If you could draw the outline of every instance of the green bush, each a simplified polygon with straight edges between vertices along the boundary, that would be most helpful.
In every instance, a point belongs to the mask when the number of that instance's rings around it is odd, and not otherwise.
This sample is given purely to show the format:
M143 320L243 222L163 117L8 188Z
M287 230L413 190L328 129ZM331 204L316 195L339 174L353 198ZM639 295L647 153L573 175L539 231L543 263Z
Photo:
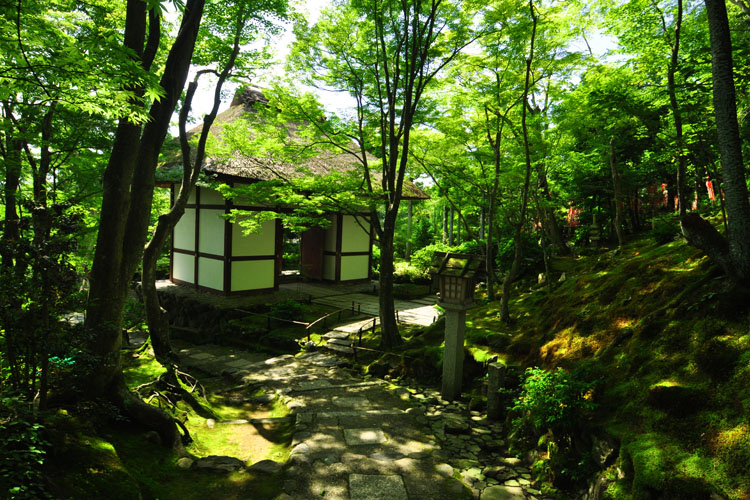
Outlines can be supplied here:
M406 262L396 262L394 266L394 281L397 283L419 283L427 281L430 279L429 269L423 269Z
M44 429L42 425L34 421L30 413L23 411L24 402L17 398L5 398L0 401L0 491L7 491L9 499L41 499L52 498L45 489L42 470L48 444L43 436Z
M561 433L568 435L578 427L596 406L591 400L594 383L580 380L576 374L566 372L561 367L554 371L548 371L537 367L527 368L521 392L512 409L528 417L533 426L542 432L548 429L557 435Z
M595 468L590 454L579 450L574 444L596 406L592 401L594 383L585 381L579 372L569 373L560 368L554 371L548 371L535 367L527 369L519 393L510 409L514 417L511 422L512 433L510 437L512 447L521 450L545 446L549 458L546 464L537 464L537 473L544 479L552 482L556 487L568 490L576 488L587 480Z
M288 299L275 304L271 308L269 313L272 317L289 320L298 320L309 311L309 307L292 299Z
M441 243L437 243L435 244L429 245L413 252L410 261L411 265L418 269L425 271L428 271L431 265L433 257L436 252L443 252L452 251L450 246Z

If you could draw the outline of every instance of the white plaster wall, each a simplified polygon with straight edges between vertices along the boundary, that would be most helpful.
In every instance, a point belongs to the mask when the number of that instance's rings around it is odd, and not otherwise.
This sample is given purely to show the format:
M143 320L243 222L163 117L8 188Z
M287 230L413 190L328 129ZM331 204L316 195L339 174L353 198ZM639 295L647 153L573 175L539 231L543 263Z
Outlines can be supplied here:
M199 257L198 268L198 273L199 285L213 289L223 291L223 274L224 264L223 260L204 258Z
M335 280L335 273L336 257L332 255L325 255L323 259L323 278L327 280Z
M192 188L189 194L187 203L190 204L195 204L196 200L196 195L195 197L196 192L196 188ZM179 193L179 187L175 186L175 198Z
M199 252L222 256L224 252L224 228L225 220L220 216L224 215L224 210L206 209L201 209L200 213L199 228Z
M364 279L368 278L369 274L369 256L366 255L362 256L342 256L341 261L341 281Z
M247 235L243 235L243 229L238 223L232 224L232 256L254 256L275 255L276 223L275 219L263 222L260 232Z
M209 188L200 188L200 205L224 205L225 201L223 197L219 192Z
M331 222L329 226L325 229L325 243L324 250L334 252L336 251L336 245L337 223L337 216L331 215L326 217Z
M180 249L195 251L195 209L191 208L186 208L185 212L176 225L174 229L174 247Z
M174 278L188 283L194 283L194 256L174 252L173 257L173 268L172 270Z
M364 218L359 218L349 215L344 215L342 223L342 252L362 252L369 251L370 245L370 234L362 228L369 228Z
M231 291L241 291L274 288L275 260L255 260L253 261L237 261L232 263Z

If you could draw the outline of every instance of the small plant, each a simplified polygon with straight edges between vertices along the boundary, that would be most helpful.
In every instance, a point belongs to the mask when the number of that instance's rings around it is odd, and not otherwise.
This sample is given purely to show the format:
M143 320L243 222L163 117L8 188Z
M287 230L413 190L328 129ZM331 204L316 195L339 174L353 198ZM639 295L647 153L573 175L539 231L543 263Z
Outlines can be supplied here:
M592 469L591 457L586 453L580 453L574 443L596 406L592 400L594 383L585 381L578 372L570 373L560 368L554 371L549 371L536 367L526 369L525 377L511 410L513 415L511 440L514 448L526 449L546 446L546 455L548 459L546 464L535 464L535 470L546 479L551 480L556 487L567 489L573 488L587 478Z
M575 375L567 372L561 368L554 371L547 371L537 367L527 369L521 392L512 409L527 415L532 424L539 430L548 429L556 434L570 434L587 416L596 406L591 400L594 384L581 380Z
M306 305L291 299L287 299L272 306L269 313L272 317L289 320L299 320L309 309Z

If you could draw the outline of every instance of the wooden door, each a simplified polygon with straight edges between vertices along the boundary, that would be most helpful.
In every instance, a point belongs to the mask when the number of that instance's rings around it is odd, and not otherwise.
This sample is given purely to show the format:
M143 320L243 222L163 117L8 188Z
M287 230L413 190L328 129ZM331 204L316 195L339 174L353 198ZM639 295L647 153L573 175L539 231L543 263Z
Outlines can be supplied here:
M325 230L319 227L315 227L302 233L301 244L300 266L302 275L310 279L319 280L323 280L323 262L325 238Z

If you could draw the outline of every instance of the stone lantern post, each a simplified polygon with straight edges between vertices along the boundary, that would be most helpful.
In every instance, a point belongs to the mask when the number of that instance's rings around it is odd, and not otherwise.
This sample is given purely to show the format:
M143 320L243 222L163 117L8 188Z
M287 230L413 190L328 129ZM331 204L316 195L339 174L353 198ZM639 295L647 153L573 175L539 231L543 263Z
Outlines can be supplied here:
M478 275L483 269L483 258L476 256L441 252L434 255L431 272L438 281L440 297L438 304L445 309L445 339L442 384L442 397L446 400L454 400L460 397L462 384L466 311L474 305L474 295L475 281Z

